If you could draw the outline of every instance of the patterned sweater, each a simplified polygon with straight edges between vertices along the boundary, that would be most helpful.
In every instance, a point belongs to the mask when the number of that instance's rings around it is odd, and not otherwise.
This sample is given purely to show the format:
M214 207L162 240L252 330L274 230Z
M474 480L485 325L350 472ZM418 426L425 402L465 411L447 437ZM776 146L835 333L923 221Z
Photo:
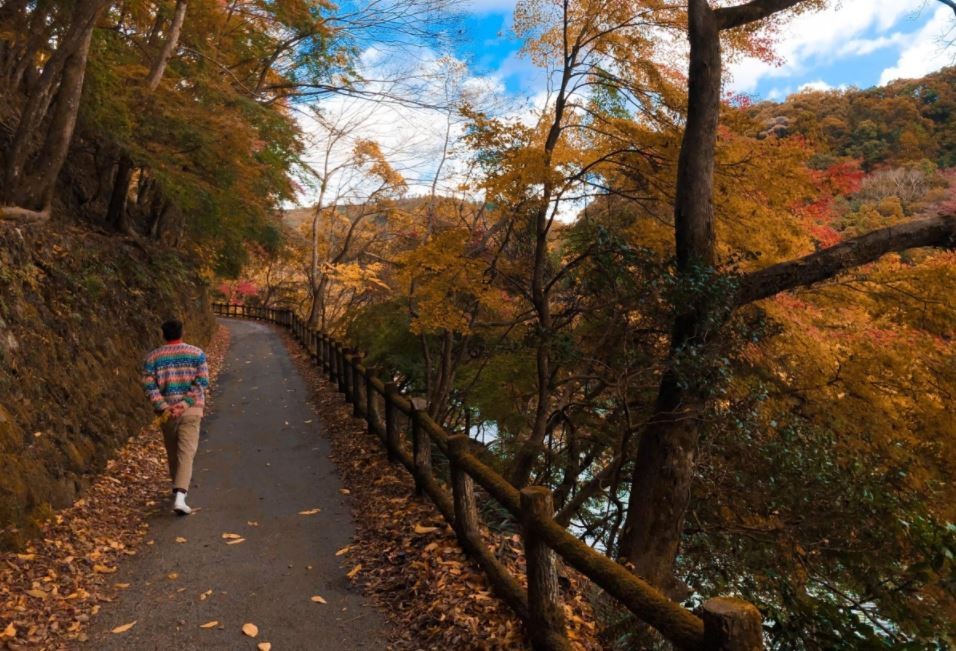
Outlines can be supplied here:
M180 341L168 343L150 352L146 357L143 370L142 381L143 388L155 411L160 412L184 400L188 406L190 413L201 413L205 403L205 390L209 384L208 368L204 352L200 349Z

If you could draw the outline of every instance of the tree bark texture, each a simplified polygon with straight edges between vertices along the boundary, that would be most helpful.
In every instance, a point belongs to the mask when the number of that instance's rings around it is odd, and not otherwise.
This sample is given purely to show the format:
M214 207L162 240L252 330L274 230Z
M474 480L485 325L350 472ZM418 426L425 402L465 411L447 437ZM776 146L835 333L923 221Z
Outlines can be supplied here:
M654 413L639 442L629 499L628 513L621 541L620 556L632 564L636 572L652 584L665 588L669 587L691 489L699 431L698 419L703 407L701 397L689 395L672 367L664 373L657 396ZM690 65L687 123L678 162L675 228L678 272L686 275L699 267L712 267L715 261L712 195L714 158L721 83L721 53L716 19L706 0L691 0L689 6ZM700 328L706 316L701 306L684 306L686 312L677 317L672 330L670 363L689 346L702 345Z
M74 7L69 26L59 46L47 62L21 113L14 138L7 156L3 188L0 204L18 205L28 209L48 210L58 174L68 151L78 113L92 33L99 16L108 4L108 0L80 0ZM41 132L40 126L48 116L50 120L41 148L35 152L36 135ZM34 159L33 170L27 170L32 155Z

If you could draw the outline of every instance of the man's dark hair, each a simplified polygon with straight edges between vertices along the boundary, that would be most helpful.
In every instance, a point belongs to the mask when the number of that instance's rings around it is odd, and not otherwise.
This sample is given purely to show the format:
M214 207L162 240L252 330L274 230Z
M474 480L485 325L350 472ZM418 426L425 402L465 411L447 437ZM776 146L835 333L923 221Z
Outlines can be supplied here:
M175 320L168 320L162 324L161 328L163 333L163 336L166 341L172 341L182 338L183 328L182 322Z

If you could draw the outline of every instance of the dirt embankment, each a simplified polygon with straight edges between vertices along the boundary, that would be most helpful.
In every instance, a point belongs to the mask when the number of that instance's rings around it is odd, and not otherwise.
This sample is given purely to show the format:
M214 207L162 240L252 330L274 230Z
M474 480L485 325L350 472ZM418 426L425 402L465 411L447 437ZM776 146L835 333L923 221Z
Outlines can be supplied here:
M186 321L187 340L205 345L215 328L204 284L193 263L177 253L58 224L20 228L0 223L0 547L16 546L32 533L32 529L55 509L69 505L105 465L112 452L149 421L151 413L140 389L139 376L143 352L160 343L159 324L171 315Z

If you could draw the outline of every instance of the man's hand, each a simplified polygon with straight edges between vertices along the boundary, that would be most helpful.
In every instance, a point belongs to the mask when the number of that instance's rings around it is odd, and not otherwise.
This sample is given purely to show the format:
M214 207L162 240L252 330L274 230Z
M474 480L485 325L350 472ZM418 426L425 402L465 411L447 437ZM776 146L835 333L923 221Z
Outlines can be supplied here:
M184 401L172 405L169 409L170 417L174 419L178 419L184 412L188 406Z

